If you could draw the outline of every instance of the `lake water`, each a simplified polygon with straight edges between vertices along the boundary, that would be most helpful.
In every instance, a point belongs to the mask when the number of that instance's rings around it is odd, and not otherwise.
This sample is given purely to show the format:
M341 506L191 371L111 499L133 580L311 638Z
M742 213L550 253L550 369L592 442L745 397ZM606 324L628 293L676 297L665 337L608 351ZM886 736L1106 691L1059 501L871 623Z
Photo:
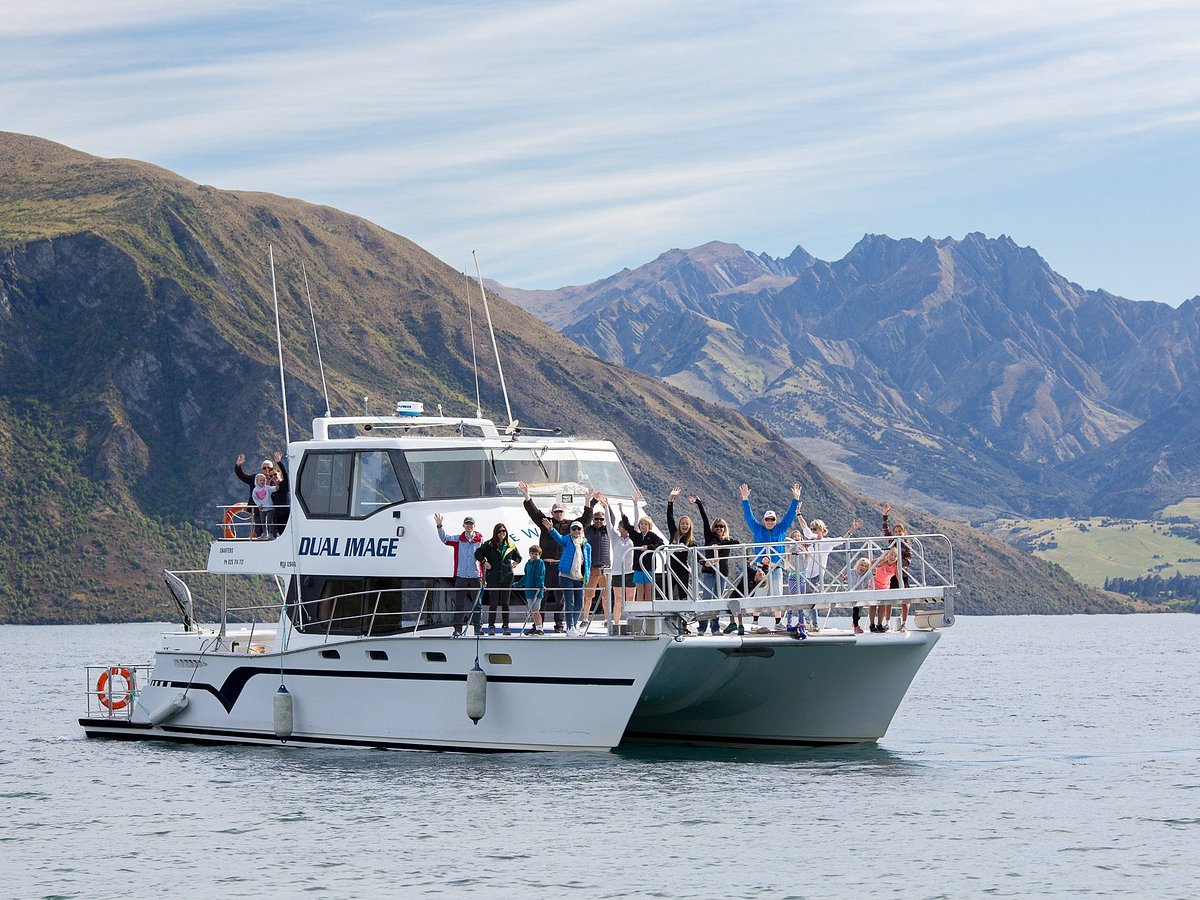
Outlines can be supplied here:
M162 626L0 627L0 654L6 674L0 743L0 897L220 897L473 895L483 897L949 897L1087 894L1168 897L1200 897L1200 695L1195 686L1200 616L1164 616L958 618L928 660L883 741L871 747L756 751L624 748L610 754L476 755L280 748L213 748L85 740L76 723L84 702L84 664L149 660Z

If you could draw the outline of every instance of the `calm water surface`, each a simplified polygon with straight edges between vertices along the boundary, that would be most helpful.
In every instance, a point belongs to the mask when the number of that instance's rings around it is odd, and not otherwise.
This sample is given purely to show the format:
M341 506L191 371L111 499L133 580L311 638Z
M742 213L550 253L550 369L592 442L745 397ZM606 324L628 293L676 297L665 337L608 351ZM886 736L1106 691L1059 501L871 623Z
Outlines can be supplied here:
M75 722L84 704L84 664L150 659L160 626L0 627L0 657L7 675L0 716L0 897L282 896L471 895L486 897L954 897L1082 894L1169 897L1200 897L1200 698L1194 686L1200 616L1050 617L963 618L942 637L879 746L795 751L715 751L629 747L610 754L473 755L337 750L195 747L85 740Z

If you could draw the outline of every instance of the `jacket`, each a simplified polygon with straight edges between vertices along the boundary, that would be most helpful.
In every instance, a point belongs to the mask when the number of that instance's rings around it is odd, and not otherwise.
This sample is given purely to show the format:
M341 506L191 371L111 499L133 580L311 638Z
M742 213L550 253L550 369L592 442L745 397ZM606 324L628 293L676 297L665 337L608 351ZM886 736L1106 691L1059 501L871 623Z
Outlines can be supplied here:
M627 517L623 515L621 521L625 527L635 548L633 561L634 573L645 571L651 573L655 572L652 564L643 571L642 562L647 553L651 553L655 548L663 546L664 542L655 532L649 531L644 535L631 524Z
M556 530L549 532L559 545L561 557L558 564L560 577L570 577L576 551L576 545L569 535L561 535ZM583 559L581 569L583 582L587 582L591 567L591 548L585 538L582 544Z
M513 566L520 562L522 558L516 544L508 538L498 547L490 540L483 542L475 552L475 558L479 563L487 562L491 566L483 571L486 587L503 588L512 587L514 582Z
M766 558L773 563L781 563L783 556L782 544L795 519L800 504L794 498L784 515L773 528L768 528L754 517L749 499L741 501L744 520L752 535L751 543L772 545L761 551L756 559Z
M454 549L454 564L452 577L466 577L481 578L481 571L478 562L474 563L473 574L468 574L467 559L474 560L474 545L480 543L482 539L480 532L474 532L472 539L468 540L463 532L451 539L440 525L438 526L438 535L442 542ZM460 572L460 556L462 567Z

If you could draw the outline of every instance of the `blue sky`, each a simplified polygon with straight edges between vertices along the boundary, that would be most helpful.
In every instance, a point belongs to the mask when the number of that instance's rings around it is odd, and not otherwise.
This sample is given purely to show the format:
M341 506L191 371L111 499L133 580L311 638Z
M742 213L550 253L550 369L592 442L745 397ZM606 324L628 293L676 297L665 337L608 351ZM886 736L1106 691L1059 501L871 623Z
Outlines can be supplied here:
M1088 288L1176 304L1200 292L1200 2L1081 0L846 0L826 3L630 2L291 3L221 0L166 5L158 0L0 0L0 129L42 136L99 156L139 158L216 187L267 191L339 207L409 237L458 269L469 269L476 249L486 276L526 289L592 281L671 249L722 240L781 257L799 244L822 259L839 259L866 232L908 237L1006 234L1038 250L1057 271Z

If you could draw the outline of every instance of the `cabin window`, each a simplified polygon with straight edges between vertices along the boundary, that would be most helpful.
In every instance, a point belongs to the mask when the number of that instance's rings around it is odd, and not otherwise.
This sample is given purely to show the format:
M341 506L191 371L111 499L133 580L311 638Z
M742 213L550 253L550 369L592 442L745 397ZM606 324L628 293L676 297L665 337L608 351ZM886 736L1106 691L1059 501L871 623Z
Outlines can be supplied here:
M352 509L352 515L358 517L368 517L383 508L404 501L404 496L388 453L381 451L357 452Z
M310 518L366 518L383 509L404 501L405 497L389 452L383 450L353 451L306 452L301 468L297 496Z
M582 495L592 488L614 497L630 497L637 489L615 450L568 448L534 448L512 444L501 448L449 449L405 452L404 457L421 499L449 499L500 496L520 496L518 483L526 481L535 493L571 495Z
M300 474L298 493L307 515L314 517L346 517L349 511L350 481L354 454L346 452L309 452L304 457Z

